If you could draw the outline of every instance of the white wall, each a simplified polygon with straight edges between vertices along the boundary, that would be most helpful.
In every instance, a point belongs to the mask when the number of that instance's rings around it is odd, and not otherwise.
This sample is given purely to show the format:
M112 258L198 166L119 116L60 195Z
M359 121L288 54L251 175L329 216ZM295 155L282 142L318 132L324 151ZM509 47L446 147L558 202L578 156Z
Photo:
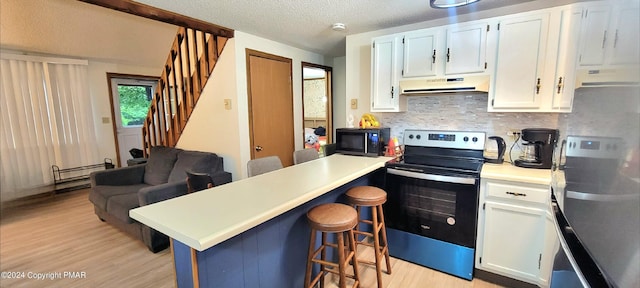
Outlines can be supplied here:
M183 149L212 152L224 158L224 170L232 173L234 180L239 178L238 172L242 170L242 163L240 157L240 140L238 115L240 110L247 109L238 105L236 80L235 49L235 39L231 38L226 42L224 50L217 63L212 75L209 79L188 122L176 146ZM231 99L231 109L227 111L224 107L224 99Z
M346 103L347 103L346 88L346 57L337 57L333 59L333 64L332 68L333 74L333 84L332 82L333 90L333 129L338 128L346 127L347 108Z
M158 67L142 67L95 61L89 60L88 71L90 84L90 94L92 101L94 120L98 143L99 155L104 158L111 158L115 163L117 158L116 147L113 129L113 121L111 113L110 99L107 78L107 73L113 73L128 74L150 76L159 76L162 70L162 64ZM102 123L102 118L108 118L108 123ZM124 164L120 166L126 166L126 159L120 159Z
M213 152L224 157L225 165L225 170L232 173L234 180L246 178L246 164L250 159L249 113L248 108L246 58L246 48L292 59L292 70L295 147L303 147L302 82L302 62L325 65L323 55L303 50L236 30L234 38L230 39L214 71L213 84L208 83L188 123L187 127L181 136L177 148L190 149ZM232 100L232 110L224 110L222 101L226 98ZM223 95L216 93L221 89Z
M250 148L248 101L247 87L246 54L245 49L251 49L292 59L293 84L294 132L294 140L296 148L302 148L303 144L302 85L302 62L325 65L323 55L296 48L280 43L238 31L235 32L236 48L236 65L237 69L236 73L237 77L236 81L238 89L238 107L244 107L239 112L238 118L240 137L240 160L244 166L239 172L242 178L246 178L246 162L250 160Z

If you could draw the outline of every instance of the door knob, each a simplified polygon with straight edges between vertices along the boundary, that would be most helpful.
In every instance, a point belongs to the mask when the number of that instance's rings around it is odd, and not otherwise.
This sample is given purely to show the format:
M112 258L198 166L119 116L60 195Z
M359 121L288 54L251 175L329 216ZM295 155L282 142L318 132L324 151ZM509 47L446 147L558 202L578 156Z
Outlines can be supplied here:
M260 146L256 146L255 149L257 151L262 151L263 148Z

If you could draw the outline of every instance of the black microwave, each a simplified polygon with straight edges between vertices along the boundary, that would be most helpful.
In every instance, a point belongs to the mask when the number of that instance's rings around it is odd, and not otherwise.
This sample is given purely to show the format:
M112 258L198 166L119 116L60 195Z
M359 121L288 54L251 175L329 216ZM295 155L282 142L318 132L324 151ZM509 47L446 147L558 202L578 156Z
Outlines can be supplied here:
M336 152L341 154L376 157L383 155L390 137L390 128L379 128L369 128L365 129L353 128L340 128L336 129Z

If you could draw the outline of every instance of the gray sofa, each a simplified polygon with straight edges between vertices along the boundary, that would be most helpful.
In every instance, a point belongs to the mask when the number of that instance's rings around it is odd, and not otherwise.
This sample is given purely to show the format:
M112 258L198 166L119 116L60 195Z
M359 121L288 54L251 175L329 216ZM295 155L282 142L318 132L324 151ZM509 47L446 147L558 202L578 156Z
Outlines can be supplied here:
M215 186L231 182L231 173L224 171L222 158L213 153L192 151L175 148L157 146L151 148L150 154L146 164L132 166L94 172L90 174L91 188L89 199L94 205L94 210L99 219L108 223L144 242L147 247L154 253L169 247L169 237L134 220L129 217L129 210L187 194L186 174L187 170L200 173L209 173L213 179Z

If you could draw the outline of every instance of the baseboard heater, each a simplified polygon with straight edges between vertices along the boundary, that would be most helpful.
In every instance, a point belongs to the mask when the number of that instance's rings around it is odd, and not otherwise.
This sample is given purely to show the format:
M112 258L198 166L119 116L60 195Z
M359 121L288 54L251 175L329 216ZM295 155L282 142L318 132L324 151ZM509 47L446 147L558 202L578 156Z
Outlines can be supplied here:
M52 171L54 178L54 189L56 193L71 191L90 187L89 176L91 172L107 169L111 169L115 167L110 158L105 158L103 163L67 168L62 169L57 165L52 165Z

